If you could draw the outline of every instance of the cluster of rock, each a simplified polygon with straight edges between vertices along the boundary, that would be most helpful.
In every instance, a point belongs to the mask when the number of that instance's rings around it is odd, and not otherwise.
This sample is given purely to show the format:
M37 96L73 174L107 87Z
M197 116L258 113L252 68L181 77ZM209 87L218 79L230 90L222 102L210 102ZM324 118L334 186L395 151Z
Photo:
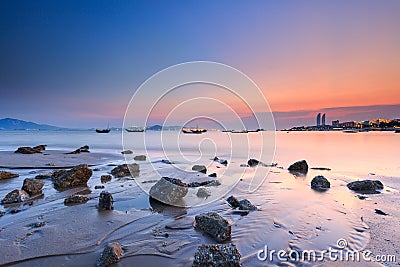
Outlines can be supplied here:
M87 186L88 181L92 175L92 171L88 166L87 164L81 164L69 170L61 170L53 172L52 177L53 183L55 188L58 190L66 189L79 186Z
M9 179L19 177L19 174L6 171L0 171L0 180L7 179Z
M228 162L227 160L223 159L219 159L218 157L214 157L214 159L213 160L223 165L227 166Z
M45 150L47 145L37 145L39 146L32 147L28 147L28 146L24 147L20 147L13 153L30 154L34 154L41 153Z
M44 184L44 182L28 178L26 178L23 183L23 185L21 189L16 189L10 192L2 199L1 203L4 204L8 204L19 203L24 202L30 199L30 197L37 195L42 193L41 189L43 188Z
M105 175L101 175L100 180L101 178L101 183L106 183L112 180L112 175L106 174Z
M89 151L89 147L90 146L87 145L83 146L71 152L65 154L78 154L83 153L87 153L91 152Z
M239 208L239 210L252 211L258 210L256 209L258 208L249 201L250 200L244 199L239 201L236 197L232 196L231 196L229 197L228 197L227 201L232 208L234 209Z
M230 244L203 244L199 247L195 253L193 262L192 267L216 266L219 267L239 267L241 266L240 262L241 256L239 252L234 244L228 243Z
M66 205L83 204L90 200L90 197L83 195L75 194L77 195L72 195L65 198L64 203Z
M133 164L123 164L118 166L111 170L111 174L115 177L118 178L128 176L136 176L139 174L140 170L139 165L135 163L131 163Z

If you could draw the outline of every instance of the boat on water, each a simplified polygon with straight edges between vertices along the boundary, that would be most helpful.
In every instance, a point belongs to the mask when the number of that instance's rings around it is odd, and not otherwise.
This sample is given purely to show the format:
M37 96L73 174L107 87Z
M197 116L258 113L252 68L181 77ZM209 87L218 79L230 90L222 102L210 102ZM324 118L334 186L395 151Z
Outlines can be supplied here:
M143 132L146 130L143 128L126 128L124 129L128 132Z
M207 129L203 128L199 128L197 127L195 128L182 128L182 132L188 134L199 134L207 132Z
M232 133L248 133L248 130L234 130L232 131L230 132Z
M110 129L108 128L106 129L96 129L96 132L99 133L109 133L110 131Z
M360 131L354 130L343 130L343 133L357 133Z

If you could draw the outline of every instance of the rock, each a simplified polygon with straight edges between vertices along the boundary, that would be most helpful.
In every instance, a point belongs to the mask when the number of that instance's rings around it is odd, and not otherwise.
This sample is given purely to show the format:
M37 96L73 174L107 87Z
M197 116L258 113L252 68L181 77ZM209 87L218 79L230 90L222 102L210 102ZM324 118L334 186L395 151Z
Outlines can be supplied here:
M90 200L90 197L83 195L76 194L78 195L74 195L68 196L68 197L64 199L64 204L67 205L79 204L83 204Z
M23 182L22 190L23 190L29 194L31 196L35 195L40 194L42 193L41 189L43 188L44 184L44 182L29 178L26 178Z
M27 226L31 228L31 229L34 228L38 228L42 227L46 225L46 222L45 221L41 221L41 222L32 223Z
M229 196L231 197L228 197L227 201L232 208L236 208L240 206L240 204L237 198L233 196Z
M193 187L210 186L217 186L222 184L217 180L208 180L210 181L196 182L192 182L186 185L189 187Z
M61 172L57 172L56 175L53 171L53 179L54 187L57 189L65 189L78 186L87 186L87 182L90 178L92 175L92 171L88 166L87 164L82 164L77 166L76 166L70 170Z
M203 165L194 165L192 168L193 172L194 171L200 172L205 174L207 172L207 168Z
M78 154L83 153L87 153L91 152L89 151L89 147L90 146L86 145L84 146L83 146L77 149L72 152L71 152L65 154Z
M251 167L247 164L240 164L240 167Z
M112 194L106 191L100 192L99 205L98 207L99 211L108 210L112 210L114 209L113 204L114 200L113 199Z
M199 246L194 256L194 261L193 259L192 267L205 267L209 266L220 267L241 267L240 260L241 256L239 252L234 244L203 244Z
M385 215L383 216L390 215L386 213L381 210L377 209L375 209L375 213L379 215Z
M304 160L300 160L302 161L298 161L289 166L288 170L291 172L295 172L306 173L308 172L308 165L306 161Z
M195 225L196 229L200 230L208 234L216 240L216 241L221 242L231 238L231 226L226 219L225 219L218 214L214 212L208 212L210 213L205 213L195 216Z
M133 151L129 150L125 150L120 153L122 154L133 154Z
M249 200L245 199L239 201L239 210L245 210L252 211L257 210L257 207L252 204Z
M211 173L213 174L209 174L208 177L215 177L213 178L217 177L217 174L216 173Z
M108 243L106 247L105 247L98 260L97 261L97 266L102 267L108 266L112 264L117 263L123 255L123 251L121 245L117 242L111 242L113 243Z
M161 162L165 164L172 164L174 163L166 159L162 159Z
M40 179L38 180L43 179L47 179L52 178L52 173L49 173L45 174L40 174L35 176L35 179Z
M321 167L313 167L309 169L316 170L322 170L331 171L331 168Z
M247 163L248 166L252 167L256 166L260 164L260 161L259 161L255 159L249 159Z
M137 176L140 170L139 167L139 165L135 163L132 164L123 164L116 167L112 170L111 169L111 174L115 177L120 178L118 177L132 176L130 175Z
M138 155L134 157L134 160L139 161L146 161L146 156L144 155Z
M152 198L170 205L175 204L182 200L183 196L184 198L188 192L188 184L184 183L179 179L164 177L162 177L156 184L152 186L149 193Z
M108 174L106 175L101 175L101 183L106 183L112 180L112 175L108 175Z
M104 185L97 185L96 184L95 189L104 189L105 188Z
M228 163L228 161L223 159L219 159L218 157L214 157L214 159L212 160L216 161L221 164L226 166Z
M28 154L32 154L41 153L41 151L33 148L31 147L19 147L14 153Z
M39 145L32 148L35 150L40 151L44 151L45 150L47 145Z
M200 198L206 198L210 196L211 196L211 192L210 189L202 187L201 186L198 190L196 195Z
M29 194L23 190L21 190L15 189L9 193L2 199L1 203L3 204L7 204L18 203L23 202L29 199Z
M0 210L0 217L2 217L5 213L5 211Z
M14 178L19 177L19 174L6 171L0 171L0 180Z
M324 191L330 188L330 183L324 176L318 175L313 178L311 182L311 188L315 190Z
M382 183L378 180L364 180L360 181L355 181L347 184L347 186L350 190L364 192L369 192L374 193L378 192L375 190L380 190L384 187Z
M62 170L57 170L52 172L51 174L51 178L57 178L63 174L67 172L67 170L61 169Z

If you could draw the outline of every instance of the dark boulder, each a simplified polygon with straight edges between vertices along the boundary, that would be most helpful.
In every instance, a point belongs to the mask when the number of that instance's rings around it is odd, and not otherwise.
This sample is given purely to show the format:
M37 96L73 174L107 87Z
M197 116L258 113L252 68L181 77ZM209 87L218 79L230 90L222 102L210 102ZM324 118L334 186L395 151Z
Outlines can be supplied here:
M249 200L245 199L239 201L239 210L245 210L252 211L257 210L257 207L250 202Z
M179 179L164 177L162 177L156 184L152 186L149 193L151 197L157 200L167 204L173 205L178 203L185 197L188 192L188 185Z
M32 148L33 147L20 147L13 153L29 154L43 153L40 150Z
M291 172L307 173L308 171L308 165L306 161L307 160L300 160L302 161L298 161L289 166L288 170Z
M45 150L47 145L39 145L32 148L35 150L40 151L44 151Z
M226 219L225 219L218 214L214 212L208 212L210 213L205 213L195 216L195 225L196 229L200 230L208 234L216 240L216 241L221 242L231 238L231 226Z
M359 192L363 192L378 193L377 189L378 190L380 190L384 188L383 183L378 180L364 180L360 181L355 181L347 184L347 187L351 190Z
M40 179L38 180L43 179L48 179L52 178L52 173L48 173L44 174L40 174L35 176L35 179Z
M139 174L140 168L139 170L139 165L135 163L131 163L133 164L123 164L118 166L111 170L111 173L113 176L118 178L128 176L136 176Z
M207 170L206 166L202 165L194 165L192 168L193 172L194 171L200 172L205 174L207 171Z
M260 161L255 159L249 159L247 163L248 166L252 167L256 166L260 164Z
M64 199L64 204L66 205L83 204L90 200L91 199L87 196L83 195L71 195Z
M89 147L90 146L86 145L84 146L83 146L77 149L72 152L71 152L65 154L78 154L83 153L87 153L91 152L89 151Z
M9 193L2 199L1 203L3 204L7 204L18 203L23 202L29 199L29 194L23 190L21 190L15 189Z
M330 183L324 176L318 175L313 178L311 182L311 188L318 191L324 191L330 188Z
M144 155L138 155L134 157L134 160L139 161L146 161L146 156Z
M29 178L26 178L23 182L22 190L23 190L29 194L31 196L35 195L40 194L42 193L41 189L43 188L44 184L44 182Z
M87 164L82 164L77 166L76 166L70 170L62 172L57 172L55 175L53 171L53 179L54 187L57 189L65 189L78 186L87 186L87 182L90 178L92 175L92 171L88 166Z
M120 153L122 154L133 154L133 151L129 150L125 150Z
M105 175L101 175L101 183L106 183L112 180L112 175L107 174Z
M205 267L209 266L220 267L240 267L241 265L240 261L241 257L239 252L234 244L203 244L199 246L194 256L194 261L193 259L192 267Z
M196 195L200 198L206 198L210 196L211 196L211 192L209 188L200 187L197 192Z
M217 177L217 174L216 173L212 173L207 176L209 177L213 177L213 178Z
M231 197L228 197L227 201L232 208L236 208L239 207L240 204L237 198L233 196L229 196Z
M0 171L0 180L14 178L19 177L19 174L6 171Z
M100 193L98 209L99 211L108 210L112 210L114 209L113 204L114 202L112 194L106 191L104 191Z
M117 263L123 255L123 251L121 245L117 242L111 242L113 243L108 243L106 247L105 247L98 260L97 261L97 266L99 267L103 267L111 265Z

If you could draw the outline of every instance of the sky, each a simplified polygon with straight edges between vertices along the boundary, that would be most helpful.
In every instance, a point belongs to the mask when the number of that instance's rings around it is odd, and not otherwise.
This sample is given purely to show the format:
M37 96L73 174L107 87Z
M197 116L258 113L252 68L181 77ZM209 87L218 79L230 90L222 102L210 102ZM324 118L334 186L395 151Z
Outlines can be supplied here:
M129 101L139 86L155 73L176 64L195 60L219 62L236 68L253 80L264 94L275 117L277 127L281 128L305 124L314 125L316 113L326 112L328 124L332 120L354 120L371 119L384 116L388 118L400 118L400 0L371 0L299 1L295 0L267 1L94 1L80 0L38 1L0 0L0 117L9 117L67 127L89 127L121 126ZM249 116L244 104L228 94L220 96L242 116ZM189 98L208 91L213 98L213 90L190 87L182 89L181 94ZM167 112L171 105L167 96L159 107L159 115ZM264 112L268 107L256 106L254 112Z

